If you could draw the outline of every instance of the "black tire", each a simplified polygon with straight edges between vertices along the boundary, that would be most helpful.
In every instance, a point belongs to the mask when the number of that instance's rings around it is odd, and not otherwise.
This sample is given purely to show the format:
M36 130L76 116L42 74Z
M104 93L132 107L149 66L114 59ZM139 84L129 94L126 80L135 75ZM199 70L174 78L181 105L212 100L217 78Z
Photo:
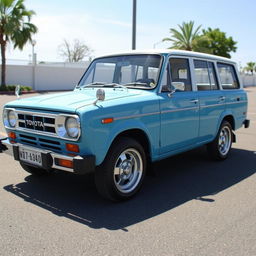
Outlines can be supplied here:
M125 137L121 137L112 145L104 161L101 165L96 168L95 173L95 181L96 187L100 195L107 199L114 201L121 201L129 199L137 193L141 187L146 171L146 157L145 152L142 146L135 140L131 138Z
M33 175L38 176L48 175L50 173L47 170L40 168L30 166L22 162L20 162L21 167L27 172Z
M233 139L232 127L228 121L224 120L221 125L217 134L215 138L212 142L207 145L207 149L210 157L211 158L215 160L224 160L227 158L231 148Z

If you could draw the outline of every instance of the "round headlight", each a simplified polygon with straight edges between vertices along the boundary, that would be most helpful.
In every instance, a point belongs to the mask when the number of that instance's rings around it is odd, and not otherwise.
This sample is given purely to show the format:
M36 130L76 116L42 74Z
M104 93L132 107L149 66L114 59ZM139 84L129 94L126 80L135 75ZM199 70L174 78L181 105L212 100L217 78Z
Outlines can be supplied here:
M12 110L11 109L8 113L8 122L10 126L11 128L12 126L12 128L16 126L17 121L17 117L14 111Z
M65 126L68 136L73 137L71 138L75 138L78 137L80 128L79 127L79 122L76 118L72 117L68 117L66 120Z

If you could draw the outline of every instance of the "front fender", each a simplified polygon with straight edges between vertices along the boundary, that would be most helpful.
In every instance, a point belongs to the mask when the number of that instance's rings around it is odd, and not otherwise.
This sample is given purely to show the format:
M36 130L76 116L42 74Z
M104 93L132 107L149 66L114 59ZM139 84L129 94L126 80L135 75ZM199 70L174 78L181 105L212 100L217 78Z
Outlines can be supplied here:
M108 151L116 137L122 133L126 131L134 129L138 129L145 133L148 139L150 147L150 151L151 155L155 153L156 153L156 145L152 144L151 142L155 141L152 135L149 131L149 129L144 123L139 120L133 119L128 119L126 120L118 120L114 122L108 135L104 139L104 143L102 143L103 146L97 148L96 160L96 164L98 165L102 163L105 158Z
M100 165L102 163L106 156L113 142L117 136L126 131L134 129L138 129L145 133L148 139L150 146L150 151L151 155L153 154L157 154L157 142L158 132L156 131L152 133L150 127L147 127L144 123L137 119L129 119L125 120L117 120L112 123L113 124L108 124L102 125L102 129L97 130L97 137L92 139L94 140L93 146L93 152L92 152L96 157L96 165Z

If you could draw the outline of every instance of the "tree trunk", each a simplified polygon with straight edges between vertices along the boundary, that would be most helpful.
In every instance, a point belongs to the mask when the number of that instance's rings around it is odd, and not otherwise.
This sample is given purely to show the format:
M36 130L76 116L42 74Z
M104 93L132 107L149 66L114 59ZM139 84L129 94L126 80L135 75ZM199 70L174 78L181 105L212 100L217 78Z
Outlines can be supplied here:
M0 40L2 41L1 44L1 55L2 59L1 72L1 86L2 88L6 88L6 54L5 56L6 52L6 42L4 40Z

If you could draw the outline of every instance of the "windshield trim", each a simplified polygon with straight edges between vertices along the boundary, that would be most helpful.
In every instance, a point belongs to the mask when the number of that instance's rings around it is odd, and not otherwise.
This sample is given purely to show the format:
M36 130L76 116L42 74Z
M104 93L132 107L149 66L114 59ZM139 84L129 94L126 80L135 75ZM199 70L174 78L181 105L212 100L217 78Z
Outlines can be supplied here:
M129 54L119 54L108 56L98 57L93 60L87 68L82 76L79 81L75 88L75 89L79 89L86 88L86 85L80 85L84 77L94 63L94 62L98 60L110 58L115 57L121 57L140 56L150 56L148 55L154 56L158 56L160 57L160 61L157 75L156 82L155 86L151 88L145 88L133 86L128 86L127 88L137 89L148 90L154 90L158 87L159 83L160 76L162 68L164 61L164 57L162 54L154 53L143 53L135 54L137 53L133 53ZM104 87L103 85L102 87Z

